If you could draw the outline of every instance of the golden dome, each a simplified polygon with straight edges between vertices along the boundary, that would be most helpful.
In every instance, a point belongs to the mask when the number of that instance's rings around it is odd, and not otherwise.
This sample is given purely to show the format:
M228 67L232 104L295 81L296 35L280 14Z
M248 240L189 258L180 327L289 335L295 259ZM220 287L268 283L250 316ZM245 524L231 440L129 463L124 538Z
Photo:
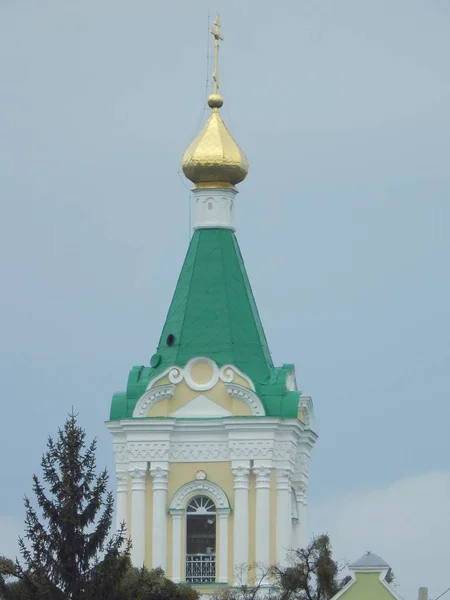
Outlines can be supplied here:
M218 110L223 104L223 97L216 93L209 96L208 103L212 110L210 116L203 129L184 153L182 160L182 169L186 177L194 183L196 187L219 188L233 187L244 180L248 173L249 167L247 157L231 135L224 123Z

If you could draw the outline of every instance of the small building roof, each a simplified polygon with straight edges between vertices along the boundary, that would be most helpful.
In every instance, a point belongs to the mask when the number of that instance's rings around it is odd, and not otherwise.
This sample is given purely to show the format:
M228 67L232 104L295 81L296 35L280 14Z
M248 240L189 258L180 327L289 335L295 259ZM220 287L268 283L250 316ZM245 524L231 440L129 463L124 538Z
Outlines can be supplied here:
M372 570L379 568L380 570L389 569L390 567L382 558L375 554L369 551L358 560L349 565L350 570L360 570L368 568Z

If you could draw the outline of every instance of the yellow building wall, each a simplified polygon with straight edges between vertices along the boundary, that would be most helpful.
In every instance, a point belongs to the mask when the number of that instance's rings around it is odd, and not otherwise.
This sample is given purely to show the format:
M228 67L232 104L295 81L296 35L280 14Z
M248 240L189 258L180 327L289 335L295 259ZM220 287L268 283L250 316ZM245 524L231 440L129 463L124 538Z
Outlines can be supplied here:
M356 582L341 596L342 600L391 600L396 597L379 580L380 573L356 573Z
M207 474L207 480L216 484L225 492L229 500L231 509L228 520L228 582L234 582L234 500L233 477L231 466L231 462L211 462L170 463L169 468L167 504L167 511L176 492L185 484L195 480L198 471L203 469ZM254 565L256 560L256 477L252 472L249 481L249 549L248 566ZM151 475L147 472L146 486L145 561L146 568L151 568L152 562L152 498L153 492ZM277 498L275 469L271 472L270 495L270 520L267 525L270 530L270 561L272 565L276 562L276 520ZM168 513L167 524L167 576L172 577L172 519ZM181 542L183 551L181 565L181 580L185 578L184 556L186 545L186 517L183 513L182 520ZM131 479L129 479L127 511L127 526L130 533L132 520L131 507ZM216 523L216 564L219 565L220 535L217 518ZM249 573L249 584L255 583L256 572L253 566ZM187 497L186 505L191 499Z

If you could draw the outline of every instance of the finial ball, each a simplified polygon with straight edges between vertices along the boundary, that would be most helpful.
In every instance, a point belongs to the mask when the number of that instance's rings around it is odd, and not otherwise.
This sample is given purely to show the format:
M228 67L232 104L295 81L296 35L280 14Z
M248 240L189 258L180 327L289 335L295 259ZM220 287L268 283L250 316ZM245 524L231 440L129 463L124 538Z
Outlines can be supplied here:
M211 94L208 98L208 104L210 108L221 108L223 105L223 97L219 94Z

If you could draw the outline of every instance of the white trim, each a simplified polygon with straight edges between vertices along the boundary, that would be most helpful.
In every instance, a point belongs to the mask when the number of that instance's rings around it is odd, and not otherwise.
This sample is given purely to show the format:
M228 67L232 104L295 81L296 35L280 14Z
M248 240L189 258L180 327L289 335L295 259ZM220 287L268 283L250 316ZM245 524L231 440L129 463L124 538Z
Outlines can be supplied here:
M234 198L238 192L235 188L225 189L199 189L193 188L193 195L195 200L194 215L194 229L205 228L222 228L234 230Z
M182 406L177 410L169 415L170 417L179 418L222 418L232 416L232 413L210 398L202 394L200 394Z
M305 421L305 426L307 429L314 430L315 424L314 408L313 403L311 397L301 396L299 400L298 409L304 413Z
M182 510L186 510L187 504L194 495L201 494L209 496L214 502L216 504L217 512L221 511L227 511L231 510L228 498L226 494L219 486L212 482L205 480L193 480L180 487L175 493L170 503L169 508L170 513Z
M146 417L152 406L161 400L172 397L175 392L175 385L171 384L164 385L148 390L141 396L134 409L133 414L133 418L139 418Z
M155 463L151 464L150 474L152 478L152 485L153 489L152 500L153 515L152 524L152 568L156 568L161 567L165 572L167 567L167 513L166 508L167 500L168 478L169 474L168 463L163 462L159 464Z
M231 364L226 364L221 368L220 373L220 378L223 382L228 383L232 383L234 379L234 372L240 377L245 380L253 392L255 392L255 387L253 381L246 375L235 366Z
M232 461L232 471L234 478L233 484L234 490L234 585L246 585L248 582L248 572L245 568L240 574L240 567L249 565L249 487L250 461Z
M181 579L181 561L183 553L182 552L181 542L182 538L182 523L183 511L174 511L171 513L172 523L172 581L175 583L180 583Z
M252 380L235 366L231 364L227 364L219 368L217 364L209 358L204 356L198 356L189 360L184 367L173 365L167 368L157 376L150 380L147 386L146 391L154 388L161 379L168 377L170 382L175 385L179 383L184 379L191 389L198 391L205 391L215 386L219 379L226 383L232 383L234 380L234 375L237 375L246 381L253 392L256 390ZM198 384L192 379L191 372L192 367L199 363L206 363L211 367L213 374L209 382L202 384Z
M254 392L238 384L230 383L225 383L227 391L230 396L242 401L246 403L251 410L253 416L264 416L265 412L264 408L260 400Z
M145 464L134 464L129 472L131 479L132 486L131 493L131 535L132 541L131 558L133 566L140 568L144 565L145 559L145 534L146 512L146 505L145 501L147 469Z
M229 511L222 511L218 513L219 521L218 525L219 531L219 549L217 581L220 583L228 583L228 523Z

